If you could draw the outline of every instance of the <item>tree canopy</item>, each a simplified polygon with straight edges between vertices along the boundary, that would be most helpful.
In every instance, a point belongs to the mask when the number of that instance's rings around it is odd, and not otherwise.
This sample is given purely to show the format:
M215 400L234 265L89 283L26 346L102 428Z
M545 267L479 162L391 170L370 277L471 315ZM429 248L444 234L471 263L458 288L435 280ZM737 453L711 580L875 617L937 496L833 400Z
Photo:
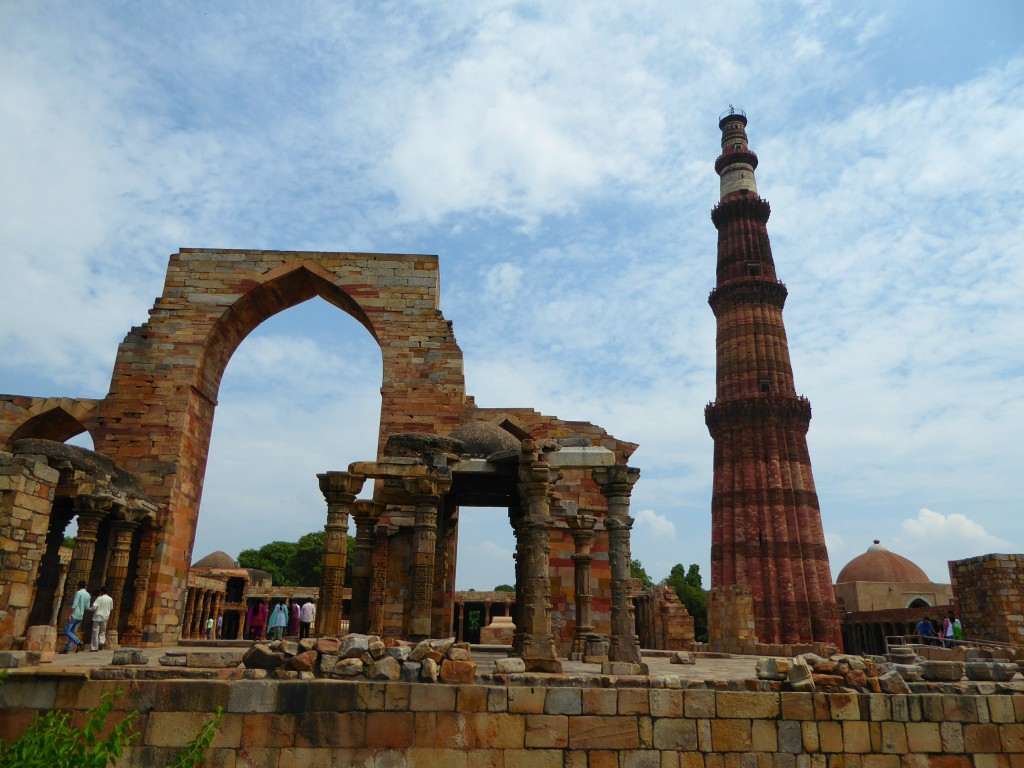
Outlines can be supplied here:
M631 574L633 578L640 579L645 590L652 588L654 586L654 582L647 573L642 564L639 560L631 559L630 564Z
M247 549L239 553L238 562L241 567L259 569L271 574L275 586L318 586L321 581L323 551L325 532L321 530L305 534L296 542L273 541L257 549ZM347 554L344 585L350 587L351 573L354 556L354 537L349 536L347 540Z

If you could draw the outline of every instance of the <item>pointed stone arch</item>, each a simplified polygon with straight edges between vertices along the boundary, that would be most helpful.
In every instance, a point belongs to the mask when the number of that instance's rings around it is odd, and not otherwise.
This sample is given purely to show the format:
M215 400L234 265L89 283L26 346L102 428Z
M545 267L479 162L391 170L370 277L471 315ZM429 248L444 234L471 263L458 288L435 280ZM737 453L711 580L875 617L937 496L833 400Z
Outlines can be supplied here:
M98 401L69 398L35 398L10 396L1 398L4 402L0 408L0 447L11 451L15 441L25 438L31 438L65 442L82 433L89 433L94 440L95 414Z

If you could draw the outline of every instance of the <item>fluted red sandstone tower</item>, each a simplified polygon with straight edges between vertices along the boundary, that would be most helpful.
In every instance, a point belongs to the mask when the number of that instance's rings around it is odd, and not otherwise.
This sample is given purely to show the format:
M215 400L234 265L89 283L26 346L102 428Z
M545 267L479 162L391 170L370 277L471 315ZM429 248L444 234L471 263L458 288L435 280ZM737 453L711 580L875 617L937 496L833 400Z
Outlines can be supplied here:
M716 401L706 407L706 422L714 442L714 478L712 508L712 587L749 586L753 595L757 637L763 643L840 642L840 627L806 440L811 412L809 400L796 394L782 312L788 289L777 279L766 226L770 211L769 203L758 196L754 172L759 159L748 147L745 114L731 109L721 117L722 153L714 164L720 180L720 201L711 214L718 233L717 285L708 299L717 321Z

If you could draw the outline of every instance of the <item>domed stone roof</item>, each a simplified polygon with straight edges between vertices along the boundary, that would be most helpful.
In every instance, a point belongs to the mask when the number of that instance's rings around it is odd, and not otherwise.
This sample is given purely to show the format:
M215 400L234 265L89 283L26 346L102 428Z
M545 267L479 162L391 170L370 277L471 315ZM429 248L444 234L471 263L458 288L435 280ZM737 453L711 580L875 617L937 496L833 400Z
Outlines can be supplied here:
M465 446L465 455L480 457L486 457L499 452L511 450L521 450L521 441L506 430L494 424L486 423L470 423L460 427L452 432L449 437L461 441Z
M854 558L839 573L835 583L866 582L899 583L930 583L931 581L922 569L911 561L890 551L875 540L866 552Z
M237 562L226 553L222 551L215 551L196 562L192 564L191 568L226 569L235 569L239 567Z

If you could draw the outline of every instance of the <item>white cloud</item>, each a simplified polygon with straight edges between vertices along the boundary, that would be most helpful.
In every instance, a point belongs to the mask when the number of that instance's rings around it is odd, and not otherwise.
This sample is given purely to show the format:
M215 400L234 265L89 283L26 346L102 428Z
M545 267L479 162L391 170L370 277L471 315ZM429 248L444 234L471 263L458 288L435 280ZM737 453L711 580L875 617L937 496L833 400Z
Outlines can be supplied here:
M674 538L676 531L675 526L666 516L656 513L650 509L642 509L634 515L637 528L648 530L650 535L660 538Z

